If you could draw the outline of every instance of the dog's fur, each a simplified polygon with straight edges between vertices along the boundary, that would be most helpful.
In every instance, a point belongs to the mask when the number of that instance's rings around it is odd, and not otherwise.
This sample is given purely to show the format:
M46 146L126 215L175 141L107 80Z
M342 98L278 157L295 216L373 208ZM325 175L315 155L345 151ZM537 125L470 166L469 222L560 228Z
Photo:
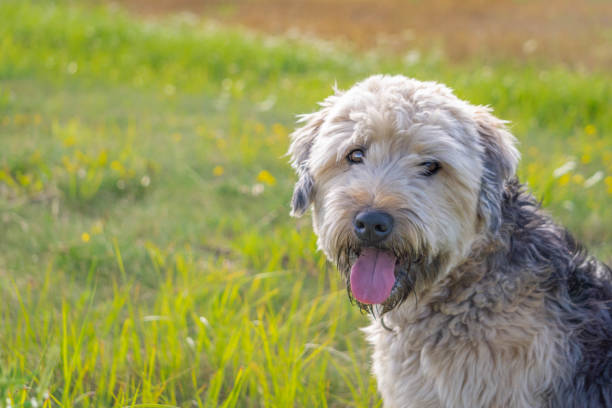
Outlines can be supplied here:
M354 214L365 209L384 210L395 218L393 232L380 246L396 255L395 283L389 298L380 305L357 304L372 315L372 323L365 331L374 348L373 367L385 407L501 407L612 407L612 273L609 267L588 256L564 229L554 224L514 177L519 155L504 122L494 117L486 107L471 105L455 97L450 89L434 82L422 82L400 76L373 76L344 92L337 91L322 103L320 111L300 117L302 125L293 134L289 153L298 177L292 202L292 213L297 216L313 206L313 223L319 246L344 274L350 296L350 269L363 247L353 228ZM433 158L441 163L441 171L430 177L422 175L422 163ZM345 157L355 147L365 150L364 163L352 164Z

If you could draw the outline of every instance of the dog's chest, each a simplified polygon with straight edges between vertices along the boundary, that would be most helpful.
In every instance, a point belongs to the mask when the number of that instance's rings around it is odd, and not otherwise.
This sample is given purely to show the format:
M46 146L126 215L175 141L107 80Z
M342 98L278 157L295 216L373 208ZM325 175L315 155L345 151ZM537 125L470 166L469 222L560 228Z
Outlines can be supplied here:
M563 365L559 358L564 347L561 334L543 313L542 297L532 294L516 297L513 302L487 301L487 290L482 290L458 302L426 304L417 307L406 304L385 316L385 323L392 331L386 329L376 320L366 330L369 340L374 346L373 360L374 372L386 407L449 407L538 407L543 405L545 396Z

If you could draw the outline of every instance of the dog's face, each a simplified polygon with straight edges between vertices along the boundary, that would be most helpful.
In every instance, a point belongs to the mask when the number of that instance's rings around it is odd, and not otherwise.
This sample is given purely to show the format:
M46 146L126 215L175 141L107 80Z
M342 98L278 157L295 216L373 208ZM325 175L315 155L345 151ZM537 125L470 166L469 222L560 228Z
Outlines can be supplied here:
M518 159L513 137L504 129L503 122L493 117L486 108L473 106L456 98L448 88L438 84L421 82L403 77L374 76L356 85L344 94L339 92L323 101L321 111L301 117L305 125L293 132L290 153L299 177L293 196L292 213L300 216L312 203L314 228L320 247L346 277L349 292L361 307L368 309L373 304L381 304L385 312L400 303L414 290L425 287L466 256L475 240L484 235L496 232L500 221L501 196L505 180L512 176Z

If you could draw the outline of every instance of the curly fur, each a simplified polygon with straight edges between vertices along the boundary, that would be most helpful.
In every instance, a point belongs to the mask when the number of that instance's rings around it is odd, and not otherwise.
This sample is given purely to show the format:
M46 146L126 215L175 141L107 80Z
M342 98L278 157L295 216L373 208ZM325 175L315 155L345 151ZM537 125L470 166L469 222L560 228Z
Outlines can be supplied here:
M299 177L292 202L292 213L299 216L311 206L319 247L337 266L346 280L350 298L350 269L365 245L356 237L351 223L356 213L365 209L383 210L395 218L393 233L377 246L396 255L395 283L389 297L380 305L357 304L372 315L371 324L364 330L373 346L373 370L386 407L569 407L612 407L612 273L609 267L587 255L566 230L556 225L516 179L515 171L519 156L504 122L494 117L489 109L459 100L446 86L401 77L373 76L345 92L337 92L322 103L322 110L301 117L303 125L292 134L293 140L289 153ZM443 169L433 177L424 177L419 171L420 162L432 159L439 161ZM356 146L366 151L364 164L352 166L343 158Z

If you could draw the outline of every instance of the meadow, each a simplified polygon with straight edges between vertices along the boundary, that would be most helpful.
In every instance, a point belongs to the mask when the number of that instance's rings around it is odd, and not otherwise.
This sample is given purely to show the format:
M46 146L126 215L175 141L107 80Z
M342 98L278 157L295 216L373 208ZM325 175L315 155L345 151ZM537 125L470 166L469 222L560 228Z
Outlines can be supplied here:
M114 6L83 6L67 1L3 0L0 11L0 407L262 407L368 407L381 405L369 367L368 348L359 330L368 319L349 303L341 277L317 250L308 215L298 220L288 217L294 175L284 156L297 113L314 111L336 81L341 89L373 73L397 73L446 83L471 102L491 105L499 117L510 120L523 156L519 174L547 209L602 259L612 263L612 75L602 70L575 70L553 64L522 63L518 60L449 62L436 53L416 60L399 56L345 50L324 42L269 36L184 15L148 20L129 15Z

